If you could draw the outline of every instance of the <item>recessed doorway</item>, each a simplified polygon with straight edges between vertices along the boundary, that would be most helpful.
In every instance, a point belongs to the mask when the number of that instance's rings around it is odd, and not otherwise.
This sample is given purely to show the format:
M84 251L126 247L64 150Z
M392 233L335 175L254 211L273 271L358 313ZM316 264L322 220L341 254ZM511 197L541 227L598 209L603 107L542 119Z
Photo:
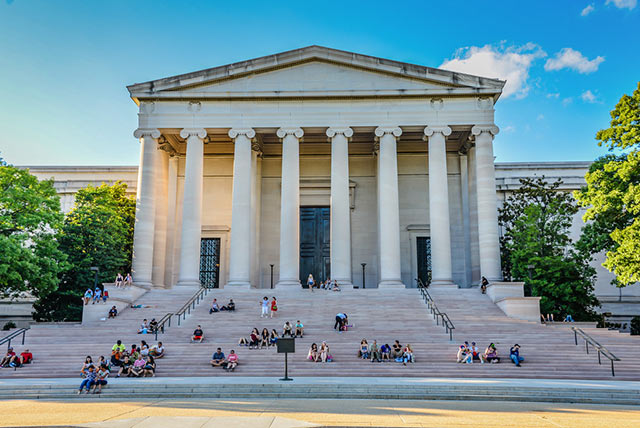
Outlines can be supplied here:
M307 283L308 274L312 274L316 282L324 281L330 274L330 207L300 207L300 281L304 288L308 288Z

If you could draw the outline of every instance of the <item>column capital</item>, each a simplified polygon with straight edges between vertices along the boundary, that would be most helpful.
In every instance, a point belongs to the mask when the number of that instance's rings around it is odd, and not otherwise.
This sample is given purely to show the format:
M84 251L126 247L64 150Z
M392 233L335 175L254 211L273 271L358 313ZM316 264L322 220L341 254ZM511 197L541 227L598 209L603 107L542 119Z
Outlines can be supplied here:
M326 129L326 134L329 138L333 138L336 135L343 135L347 138L351 138L353 135L353 130L349 127L330 127Z
M304 133L304 131L299 127L282 127L277 130L277 136L281 139L285 138L288 135L293 135L297 138L299 139L303 137Z
M256 135L255 131L251 128L231 128L228 133L229 137L235 140L238 136L242 135L246 136L250 140L254 138Z
M402 130L400 127L396 126L380 126L375 129L375 137L380 138L387 134L390 134L394 136L394 137L398 137L402 135Z
M445 125L443 126L428 126L424 128L424 131L425 137L430 137L435 133L441 133L444 137L451 135L452 131L450 127Z
M165 136L161 135L158 139L158 150L161 150L166 152L172 157L176 155L177 153L176 151L171 144L166 138Z
M180 132L180 137L184 139L186 139L192 136L195 136L201 139L204 139L207 135L207 133L205 129L201 128L183 128Z
M139 139L143 137L144 136L150 136L151 138L158 139L161 135L160 131L158 129L154 128L139 128L135 130L133 134L135 138Z
M490 133L494 136L498 134L499 130L499 128L494 124L479 124L481 125L476 125L472 127L471 131L473 135L477 136L484 132L486 132Z

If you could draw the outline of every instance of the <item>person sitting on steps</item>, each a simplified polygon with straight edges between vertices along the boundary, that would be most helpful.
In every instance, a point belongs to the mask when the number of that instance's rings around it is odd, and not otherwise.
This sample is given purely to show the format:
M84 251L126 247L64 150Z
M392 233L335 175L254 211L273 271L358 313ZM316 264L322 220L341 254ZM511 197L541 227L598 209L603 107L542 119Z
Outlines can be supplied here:
M486 348L485 352L484 357L485 355L485 360L490 363L498 363L500 362L500 358L499 358L497 349L494 343L492 343Z
M524 361L524 357L523 357L519 355L520 345L516 344L514 346L510 348L510 357L512 361L515 365L516 367L520 367L522 362Z
M482 279L480 289L481 287L481 292L482 294L486 294L487 288L489 284L489 281L483 275Z
M223 311L235 311L235 304L233 301L233 299L230 299L228 304L221 307L220 310Z
M282 336L283 338L287 335L288 335L293 338L294 336L295 338L294 334L293 329L289 321L286 321L283 327L283 332Z
M202 342L204 339L204 334L202 329L200 325L198 325L196 329L195 329L192 337L191 340L192 343L196 341L198 341L198 343L202 343Z
M475 342L471 342L471 346L469 349L472 355L472 360L477 361L475 360L479 360L483 365L484 363L484 355L479 352L479 348L477 347Z
M402 356L402 346L399 342L398 340L395 340L393 346L392 344L391 358L395 360L400 359Z
M149 355L150 355L157 359L158 358L162 358L164 355L165 350L164 349L162 342L158 342L158 344L151 347L149 351Z
M407 362L413 363L415 362L414 355L412 348L410 344L408 344L404 347L403 351L403 355L402 357L403 361L403 365L406 365Z
M115 318L117 316L118 312L116 307L115 305L109 310L108 314L108 318Z
M269 332L267 328L263 328L261 335L260 342L260 347L263 348L268 347L269 345Z
M211 308L209 310L209 314L211 314L215 312L219 312L220 310L220 308L217 302L217 299L215 298L214 297Z
M224 369L228 371L232 371L233 372L238 365L239 361L238 357L234 350L231 350L229 355L227 359L227 363Z
M304 330L304 326L301 322L300 320L297 320L295 327L295 337L298 337L299 334L300 338L303 338Z
M276 329L272 329L269 339L269 346L276 346L276 343L279 337L277 332Z
M319 355L318 348L316 343L312 343L309 350L308 354L307 359L311 361L316 362L318 361Z
M383 362L385 361L389 362L390 361L390 357L391 347L388 345L390 344L385 344L380 347L381 358Z
M216 352L213 355L210 364L214 367L221 367L219 366L225 367L226 365L226 361L225 356L221 349L222 348L217 348Z
M472 364L472 355L469 350L465 345L460 345L460 346L457 353L457 362L459 363L463 363Z
M249 344L249 349L258 349L258 348L260 344L260 335L257 328L254 328L251 333L250 335Z
M332 361L332 356L331 358L329 347L326 342L323 341L319 350L319 354L320 360L324 363Z
M360 346L358 352L358 357L362 358L363 359L368 359L369 357L369 348L367 340L364 337L361 341Z
M381 362L380 353L378 345L376 340L375 339L369 347L369 352L371 359L372 363L377 360L377 362Z

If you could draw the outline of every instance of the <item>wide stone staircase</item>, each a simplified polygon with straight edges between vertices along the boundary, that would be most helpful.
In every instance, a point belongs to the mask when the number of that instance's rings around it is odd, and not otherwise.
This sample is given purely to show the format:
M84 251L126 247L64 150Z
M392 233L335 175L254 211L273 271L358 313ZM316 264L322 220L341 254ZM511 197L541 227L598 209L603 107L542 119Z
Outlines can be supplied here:
M157 377L282 377L284 356L276 353L275 348L252 350L237 345L239 337L248 337L252 328L276 328L281 334L283 322L301 320L305 326L305 337L296 341L296 353L289 356L289 375L295 377L419 377L589 379L640 380L640 365L637 361L640 345L638 338L593 328L584 329L623 361L616 362L616 377L612 379L608 359L599 366L596 353L585 354L583 341L576 347L572 330L561 326L550 326L508 318L484 295L476 289L430 289L440 310L447 313L455 325L453 344L442 327L436 325L417 289L395 290L360 289L337 292L319 290L313 291L297 289L287 290L212 290L178 326L177 319L157 338L164 343L167 355L157 361ZM128 347L143 340L153 345L154 335L137 335L136 331L142 319L160 318L168 312L176 312L197 290L175 287L170 290L152 289L135 302L145 307L124 310L116 319L92 322L85 325L36 325L28 332L25 346L15 346L17 352L28 347L35 356L34 364L18 369L0 369L0 379L25 378L79 378L79 371L85 356L90 355L96 360L100 355L109 356L112 345L119 339ZM398 363L373 363L356 358L356 354L361 338L392 344L396 338L403 344L411 343L417 362L406 366ZM466 340L475 341L482 350L491 342L496 343L503 360L500 364L456 364L457 345ZM240 359L240 365L234 373L211 367L209 361L216 347L221 347L227 355L234 348ZM329 344L334 361L326 364L309 362L306 358L309 345L324 341ZM263 296L277 296L279 309L276 318L260 318L260 302ZM236 303L237 311L209 314L208 310L213 297L225 305L231 297ZM353 327L347 332L339 333L332 329L337 312L346 312ZM518 369L508 359L508 350L515 342L521 345L525 363ZM190 343L189 339L196 325L202 325L206 340L202 343ZM108 302L104 306L105 317L110 306Z

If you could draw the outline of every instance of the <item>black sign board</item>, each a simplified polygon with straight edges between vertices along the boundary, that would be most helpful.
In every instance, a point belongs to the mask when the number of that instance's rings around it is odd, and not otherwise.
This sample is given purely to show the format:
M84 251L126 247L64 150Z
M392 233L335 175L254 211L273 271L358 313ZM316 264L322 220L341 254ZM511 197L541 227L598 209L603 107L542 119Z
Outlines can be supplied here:
M295 339L293 338L278 338L276 342L277 348L277 353L295 353Z

